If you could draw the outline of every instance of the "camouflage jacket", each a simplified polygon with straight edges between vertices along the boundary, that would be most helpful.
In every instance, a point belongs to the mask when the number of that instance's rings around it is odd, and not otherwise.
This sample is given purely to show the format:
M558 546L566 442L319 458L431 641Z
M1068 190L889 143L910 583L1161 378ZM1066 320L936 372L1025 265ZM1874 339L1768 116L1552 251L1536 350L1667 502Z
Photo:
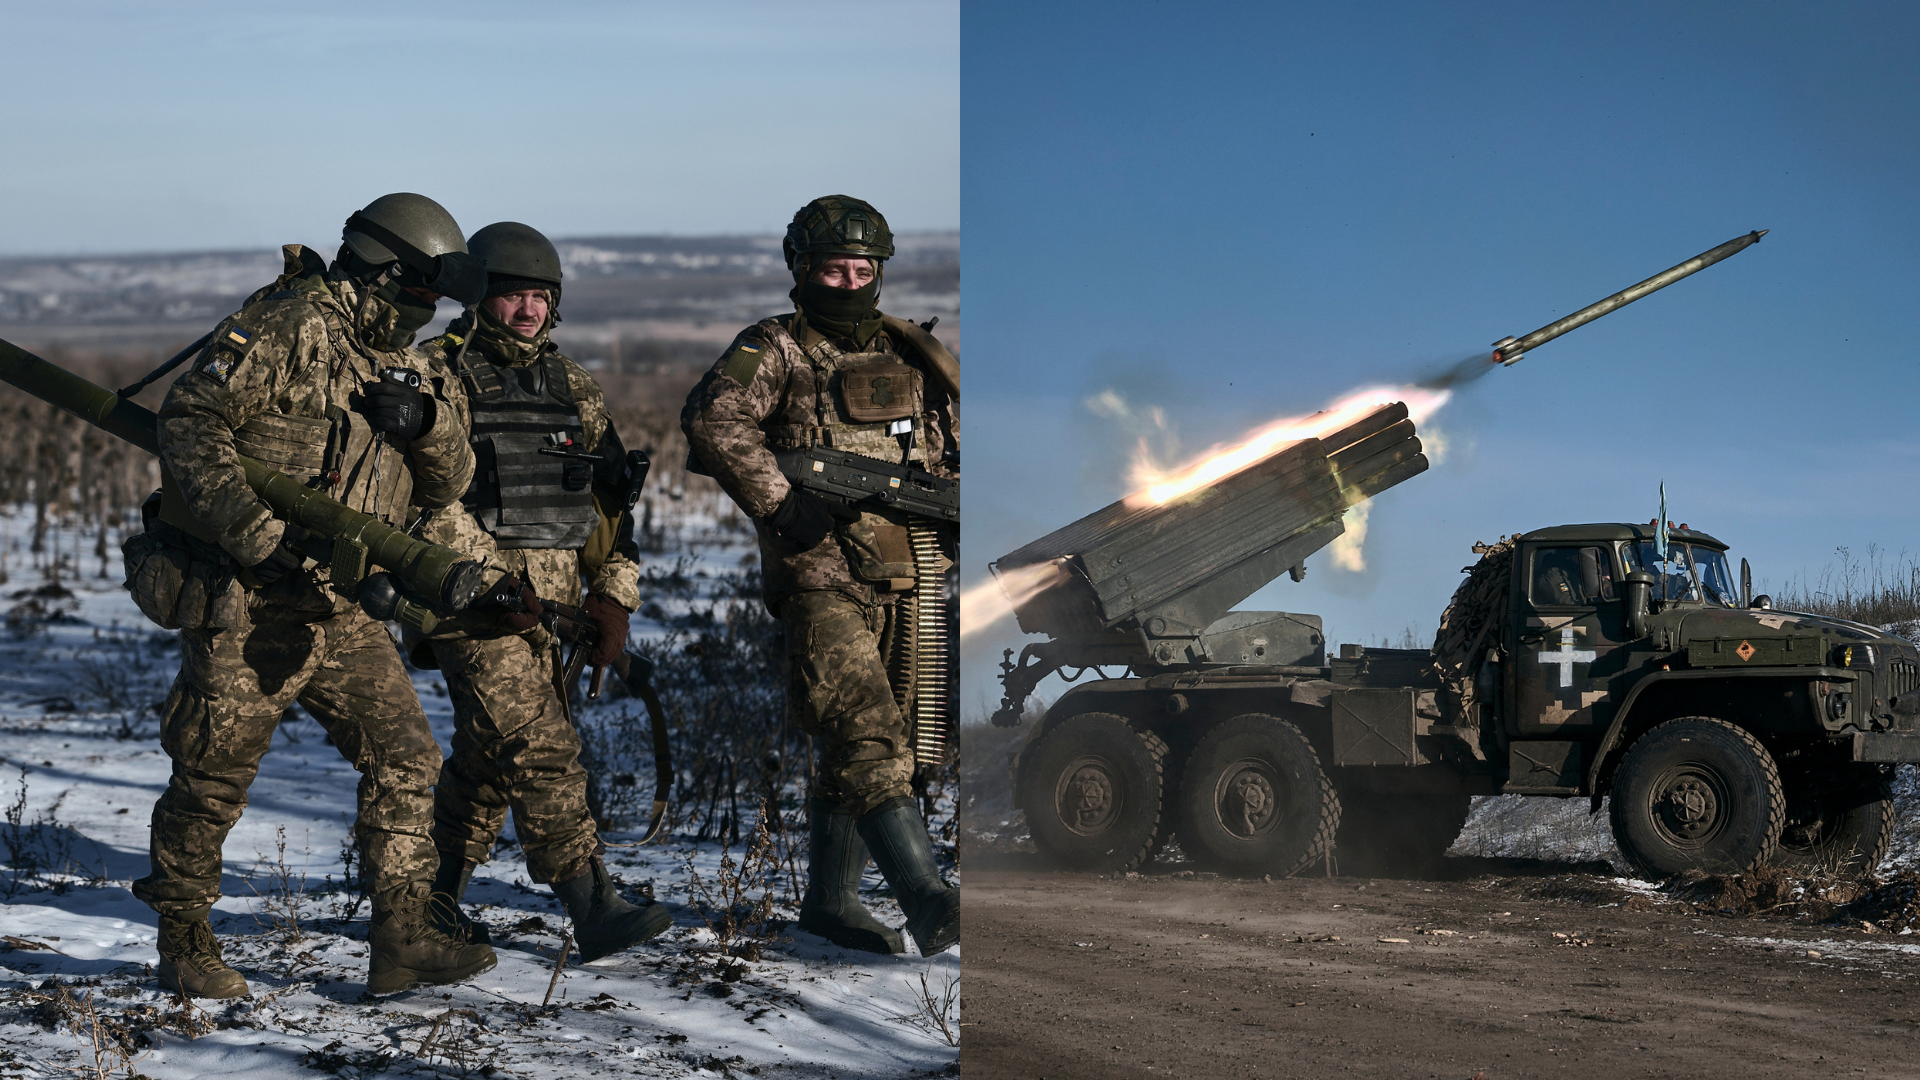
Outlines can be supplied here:
M159 411L158 436L161 458L186 515L173 523L218 544L243 567L258 563L274 551L286 527L246 483L235 453L246 454L390 524L403 523L409 504L445 506L465 491L474 470L464 392L455 379L414 349L380 352L362 344L353 328L354 285L330 275L314 253L290 244L285 274L217 327L212 343L174 383ZM361 412L361 388L390 366L420 371L423 390L434 399L432 425L408 444L373 432ZM288 576L266 591L267 598L331 613L354 606L350 599L319 588L327 573L326 567Z
M542 597L572 604L579 604L583 574L589 590L632 611L640 607L638 550L633 537L633 523L621 497L596 491L595 504L602 522L584 549L501 548L476 518L458 504L434 513L422 533L423 538L484 558L489 566L520 575ZM572 397L579 410L587 451L597 450L612 424L602 387L579 364L556 352L565 368ZM438 367L451 371L462 338L450 332L421 346ZM519 366L539 362L539 355L525 358L493 357L497 363ZM484 338L478 338L468 347L472 350L484 348Z
M770 605L795 592L818 589L838 590L868 602L877 598L874 585L854 571L862 557L857 530L884 519L870 514L809 551L787 556L775 542L766 523L791 488L772 452L822 444L822 420L839 429L856 426L842 397L837 360L858 355L850 341L827 338L809 327L805 346L791 335L792 314L765 319L744 330L691 393L680 418L695 463L709 471L745 514L756 522L765 573L765 592ZM921 396L912 456L918 466L941 476L958 478L957 406L919 358L888 330L876 335L867 351L918 370ZM899 447L884 435L885 446L841 445L844 450L898 460Z

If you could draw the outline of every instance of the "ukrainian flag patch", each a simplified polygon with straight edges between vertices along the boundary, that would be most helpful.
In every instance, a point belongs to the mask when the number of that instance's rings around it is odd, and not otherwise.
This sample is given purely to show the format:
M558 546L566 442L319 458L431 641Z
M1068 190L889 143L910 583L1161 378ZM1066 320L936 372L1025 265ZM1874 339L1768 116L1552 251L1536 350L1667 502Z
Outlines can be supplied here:
M764 356L764 351L762 347L743 341L735 344L724 358L722 369L722 374L744 387L750 385L757 374Z
M230 382L235 370L256 342L254 333L236 325L228 325L217 334L196 366L196 370L224 386Z

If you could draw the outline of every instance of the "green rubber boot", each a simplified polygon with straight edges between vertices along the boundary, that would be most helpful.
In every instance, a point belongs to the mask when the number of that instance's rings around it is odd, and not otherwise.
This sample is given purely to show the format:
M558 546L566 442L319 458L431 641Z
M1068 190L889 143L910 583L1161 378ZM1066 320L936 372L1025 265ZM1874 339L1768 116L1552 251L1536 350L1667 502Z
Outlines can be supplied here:
M906 931L914 940L922 956L932 957L958 942L960 925L960 891L941 878L924 823L914 798L904 796L889 800L857 820L857 829L907 917Z
M376 896L369 942L371 956L367 992L378 995L396 993L421 984L445 984L463 980L492 969L498 961L491 947L448 934L438 926L431 912L431 885L421 880L383 900Z
M660 903L649 902L642 906L632 905L620 897L601 860L593 858L588 871L564 882L552 882L550 887L563 904L573 925L574 942L584 964L658 936L673 924L673 918Z
M249 989L243 977L223 960L219 944L211 929L207 912L201 912L197 916L181 917L161 916L158 941L159 963L157 970L158 981L164 989L191 997L224 999L248 996Z
M845 948L883 954L905 953L906 947L899 932L878 921L862 904L858 893L869 852L856 827L853 814L835 811L832 805L816 798L809 803L810 848L807 887L799 910L798 928Z

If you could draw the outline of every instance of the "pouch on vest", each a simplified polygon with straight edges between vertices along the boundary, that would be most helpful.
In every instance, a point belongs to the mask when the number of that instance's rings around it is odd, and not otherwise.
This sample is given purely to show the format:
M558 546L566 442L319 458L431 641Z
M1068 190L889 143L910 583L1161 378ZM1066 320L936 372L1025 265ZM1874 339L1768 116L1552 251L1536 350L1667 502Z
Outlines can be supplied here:
M858 519L839 524L837 531L848 555L850 567L856 577L883 592L911 590L916 582L916 571L908 528L876 515L863 513Z
M130 535L122 544L125 584L141 612L164 629L224 629L246 624L246 599L231 558L217 548L197 541L164 522L156 522L149 531Z
M234 446L238 452L266 464L300 482L306 483L320 474L326 457L332 425L327 419L262 412L234 431Z
M920 372L905 363L882 362L841 369L837 380L842 404L848 417L858 423L881 423L909 418L917 414L920 395Z

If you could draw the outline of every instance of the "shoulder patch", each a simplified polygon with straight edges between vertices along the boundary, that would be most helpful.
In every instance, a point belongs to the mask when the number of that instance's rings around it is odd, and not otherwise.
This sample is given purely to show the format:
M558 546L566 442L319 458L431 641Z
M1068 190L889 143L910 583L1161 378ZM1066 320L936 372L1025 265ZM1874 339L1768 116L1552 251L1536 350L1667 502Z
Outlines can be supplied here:
M723 359L722 374L744 387L750 385L757 374L765 354L764 347L745 341L741 341L736 343Z
M237 325L230 324L220 330L209 345L196 365L196 370L224 386L229 383L234 371L245 358L258 339L255 333Z

